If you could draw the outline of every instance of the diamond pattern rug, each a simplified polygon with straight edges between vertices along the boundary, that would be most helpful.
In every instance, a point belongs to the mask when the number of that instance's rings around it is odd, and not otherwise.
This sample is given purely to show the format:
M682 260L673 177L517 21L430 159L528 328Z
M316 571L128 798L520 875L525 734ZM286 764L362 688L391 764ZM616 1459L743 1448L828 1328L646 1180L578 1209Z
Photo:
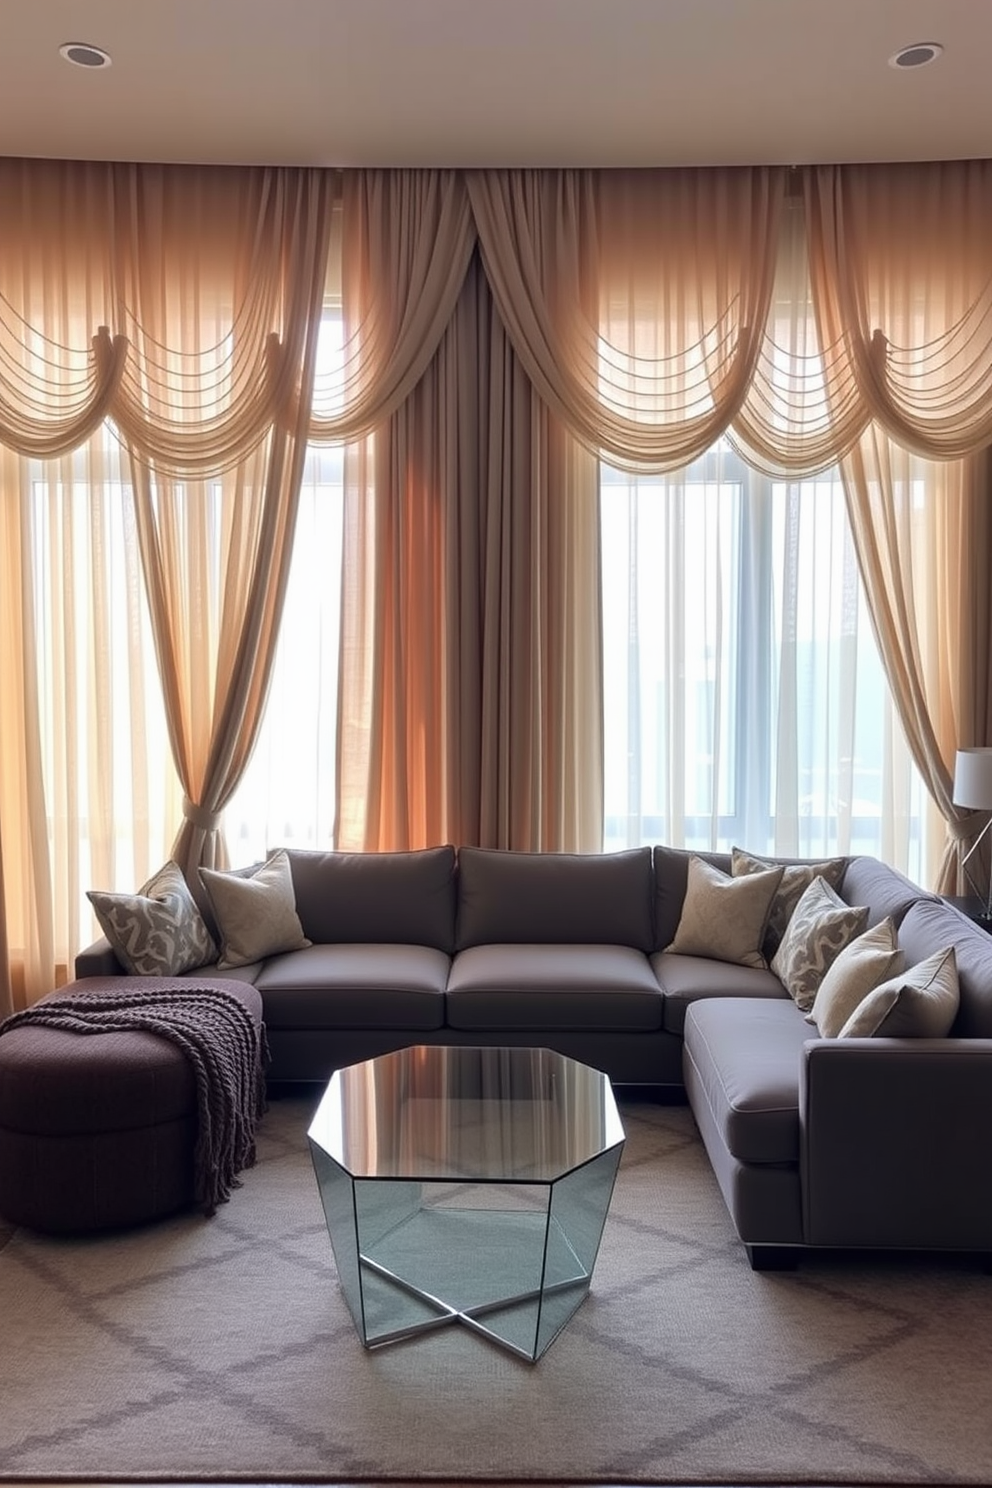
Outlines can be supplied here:
M992 1481L992 1279L968 1258L830 1256L806 1258L798 1272L754 1274L734 1233L687 1107L624 1103L627 1144L589 1298L535 1367L458 1326L366 1353L360 1345L338 1287L305 1137L316 1094L274 1100L259 1130L259 1162L212 1220L193 1213L133 1232L65 1241L0 1228L0 1477L232 1481L532 1480L625 1483L987 1483Z

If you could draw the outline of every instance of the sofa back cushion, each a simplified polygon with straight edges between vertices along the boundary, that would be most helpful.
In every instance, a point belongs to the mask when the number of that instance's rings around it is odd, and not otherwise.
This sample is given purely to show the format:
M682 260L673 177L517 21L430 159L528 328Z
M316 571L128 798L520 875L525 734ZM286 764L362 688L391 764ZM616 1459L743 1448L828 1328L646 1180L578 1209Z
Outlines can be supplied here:
M652 948L651 896L652 892L651 849L647 847L601 854L536 853L464 847L458 853L457 949L486 944L580 943L626 945L647 952Z
M654 910L654 949L665 950L675 938L682 912L687 889L690 858L697 857L728 875L732 872L730 853L698 852L658 845L654 849L654 873L655 887Z
M868 910L868 927L873 927L889 916L898 927L910 906L919 899L935 897L895 869L875 857L856 855L850 859L840 887L841 897L850 905L866 906Z
M314 944L353 943L415 944L433 947L451 954L454 944L455 918L455 848L447 846L403 852L324 852L289 849L297 911L305 933Z
M907 965L914 965L946 947L954 946L960 998L957 1016L951 1031L952 1036L992 1038L992 935L952 907L936 897L926 897L917 901L908 909L899 928L899 942L905 954Z

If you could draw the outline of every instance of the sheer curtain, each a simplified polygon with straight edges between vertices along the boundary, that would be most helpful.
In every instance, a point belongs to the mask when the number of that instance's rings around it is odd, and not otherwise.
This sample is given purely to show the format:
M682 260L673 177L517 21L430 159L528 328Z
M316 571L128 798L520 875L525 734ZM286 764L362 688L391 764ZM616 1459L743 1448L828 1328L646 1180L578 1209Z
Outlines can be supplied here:
M114 414L130 455L138 533L173 756L183 789L183 822L171 852L197 891L197 866L223 866L228 859L219 820L252 752L266 698L290 563L312 397L335 179L322 173L143 170L130 172L117 189L128 196L118 239L118 273L135 360L126 369Z
M786 174L781 168L744 168L702 171L470 171L467 179L485 267L502 320L522 365L542 400L590 450L620 466L673 470L707 449L743 405L761 349L773 285Z
M806 211L812 286L821 343L836 348L837 373L830 401L859 401L871 420L845 454L843 469L851 520L886 673L918 768L947 827L946 852L930 881L943 888L961 887L960 859L968 840L983 823L981 813L962 813L951 800L954 753L959 746L992 742L989 730L988 517L988 447L992 437L992 161L969 161L920 166L822 168L806 173ZM927 461L920 481L909 451Z
M954 748L983 726L988 696L988 627L973 622L983 609L969 539L987 556L987 533L979 506L990 409L989 171L983 162L973 165L799 172L800 187L782 210L770 311L745 398L727 427L727 442L771 483L772 502L785 500L797 555L828 489L835 514L843 490L864 599L838 611L837 657L823 706L835 715L830 747L839 757L815 767L835 784L837 843L845 841L843 802L858 803L856 725L842 679L869 620L895 704L891 717L878 722L887 743L885 772L877 781L875 810L888 825L878 849L926 882L949 882L954 841L972 830L949 803ZM727 628L740 605L733 583L751 562L727 535L729 494L718 445L712 453L705 513L684 502L685 520L708 523L711 534L695 551L724 554L696 576L703 589L722 594L707 668L716 677L734 643ZM763 659L752 662L759 680L783 667L775 715L762 723L778 778L772 839L786 848L805 832L796 810L789 732L790 658ZM725 689L707 738L709 833L717 838L729 793L719 780L720 737L735 709L733 689ZM816 573L824 596L828 587L819 568L797 588L787 549L774 560L796 608L781 621L796 643L803 633L801 605ZM817 559L850 577L840 588L855 593L851 544L845 559L842 537L825 548L817 538ZM733 740L734 781L747 779L748 741ZM621 315L637 319L637 308L625 308L623 265L612 295ZM665 572L679 613L679 574L693 571L679 562ZM752 612L769 595L769 574L749 591ZM690 663L687 649L668 658L670 679ZM699 467L684 474L698 496L708 477ZM943 869L941 819L947 817L952 841ZM642 378L643 420L649 424L655 411ZM665 313L678 320L684 312L673 295ZM878 666L869 643L858 667ZM687 749L682 719L668 715ZM737 654L735 678L747 675ZM666 645L680 633L671 622ZM806 707L807 729L817 716ZM744 483L760 493L756 476ZM677 541L685 540L675 514Z
M161 861L185 813L188 822L174 849L191 868L215 839L213 813L242 766L265 694L267 662L277 624L310 403L308 374L326 257L326 211L335 181L322 173L157 168L7 160L0 163L4 231L0 260L0 350L4 371L0 413L4 625L0 645L0 685L7 700L0 749L0 784L6 960L0 990L3 1006L22 1005L65 979L83 932L84 888L141 882ZM186 799L178 800L163 747L172 739Z
M101 427L120 381L126 344L107 329L116 323L112 275L112 181L107 167L4 161L0 163L0 205L4 222L0 270L0 696L4 698L0 745L0 809L5 957L0 966L0 1013L25 1004L64 979L83 926L82 889L96 875L141 870L142 837L163 841L143 746L162 724L140 682L127 672L141 650L140 571L136 560L123 570L117 566L128 518L122 490L119 448Z

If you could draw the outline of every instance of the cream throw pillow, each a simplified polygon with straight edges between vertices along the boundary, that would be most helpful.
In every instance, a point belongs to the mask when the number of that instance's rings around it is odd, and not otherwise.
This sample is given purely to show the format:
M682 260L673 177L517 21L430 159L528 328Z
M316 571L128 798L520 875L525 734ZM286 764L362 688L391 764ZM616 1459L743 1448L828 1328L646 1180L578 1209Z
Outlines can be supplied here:
M269 956L306 947L312 943L305 937L295 906L295 895L289 859L285 850L277 850L249 877L200 868L201 879L208 894L221 936L221 954L217 964L221 969L247 965Z
M135 975L177 976L214 961L217 949L178 865L170 860L135 894L91 890L86 893L102 929L126 972Z
M823 877L832 888L839 889L847 864L847 859L843 857L809 863L780 865L749 853L733 846L731 856L731 870L734 877L762 872L774 867L783 866L782 880L771 907L763 947L766 956L770 961L779 946L787 925L804 891L816 877Z
M804 1013L811 1009L821 982L832 963L848 943L866 929L868 915L867 906L849 907L821 876L814 879L803 893L790 919L781 943L772 960L771 968Z
M859 1005L841 1029L839 1037L896 1037L943 1038L949 1033L959 1009L960 992L954 947L946 947L874 989Z
M847 1021L867 995L902 967L903 954L897 944L895 923L891 917L887 917L878 924L854 939L838 954L821 981L811 1010L806 1015L807 1021L815 1024L820 1035L826 1038L836 1038Z
M675 953L712 958L761 969L768 967L761 948L770 907L782 875L781 868L735 879L697 856L689 858L687 887L677 932L667 950Z

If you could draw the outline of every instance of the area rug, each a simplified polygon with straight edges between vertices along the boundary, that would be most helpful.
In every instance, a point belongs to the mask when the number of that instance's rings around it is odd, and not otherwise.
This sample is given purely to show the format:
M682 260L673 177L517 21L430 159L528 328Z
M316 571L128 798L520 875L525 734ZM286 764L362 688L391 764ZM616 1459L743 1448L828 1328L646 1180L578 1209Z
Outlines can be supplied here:
M7 1479L360 1481L424 1480L637 1483L986 1483L992 1480L992 1280L974 1261L853 1256L807 1259L796 1273L753 1274L735 1236L687 1108L624 1103L627 1143L590 1295L541 1361L532 1366L458 1325L369 1352L362 1350L338 1286L305 1137L315 1097L274 1100L260 1127L259 1161L212 1220L193 1213L127 1234L67 1242L9 1230L0 1253L0 1477Z

